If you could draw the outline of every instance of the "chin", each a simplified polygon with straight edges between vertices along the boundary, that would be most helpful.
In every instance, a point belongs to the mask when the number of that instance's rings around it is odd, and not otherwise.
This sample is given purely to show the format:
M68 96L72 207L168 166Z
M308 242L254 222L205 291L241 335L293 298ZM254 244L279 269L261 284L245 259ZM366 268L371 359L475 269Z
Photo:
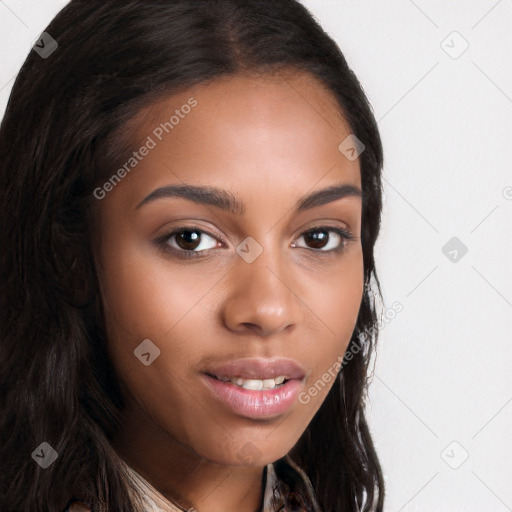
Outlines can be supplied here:
M285 440L276 435L273 439L271 433L267 438L259 439L254 436L231 436L227 435L222 439L217 438L209 440L209 446L205 446L202 442L203 446L197 448L193 450L196 454L212 463L227 466L244 467L248 468L255 467L263 467L285 456L295 443L293 439L291 443L289 438Z

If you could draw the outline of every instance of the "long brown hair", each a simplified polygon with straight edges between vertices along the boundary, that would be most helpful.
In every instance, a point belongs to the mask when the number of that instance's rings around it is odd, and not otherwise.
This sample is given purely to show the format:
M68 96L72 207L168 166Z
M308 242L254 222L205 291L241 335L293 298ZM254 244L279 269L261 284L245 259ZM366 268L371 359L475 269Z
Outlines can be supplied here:
M61 512L71 496L77 496L96 507L125 511L141 508L132 501L121 464L110 443L115 437L123 404L117 379L107 355L97 278L92 257L90 211L94 187L108 162L110 171L125 141L115 134L143 106L173 92L226 75L247 71L266 73L286 66L309 73L322 82L335 98L352 131L366 146L360 158L363 195L362 230L365 288L357 323L347 351L355 354L338 375L329 395L290 454L309 476L322 507L326 512L383 511L384 487L382 473L365 418L364 411L368 366L378 335L375 295L382 295L375 270L373 250L381 223L381 176L383 153L377 125L365 93L335 42L322 29L308 10L296 0L147 0L108 1L72 0L44 30L59 44L46 59L32 50L17 76L0 129L0 434L0 511ZM45 441L59 456L46 470L34 462L32 454ZM277 460L275 467L280 478L287 479L286 467Z

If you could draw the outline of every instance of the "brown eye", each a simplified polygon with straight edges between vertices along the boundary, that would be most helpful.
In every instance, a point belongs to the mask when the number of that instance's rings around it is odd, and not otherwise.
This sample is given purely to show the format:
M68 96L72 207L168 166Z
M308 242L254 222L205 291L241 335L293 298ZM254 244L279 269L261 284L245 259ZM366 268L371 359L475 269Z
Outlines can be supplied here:
M158 238L155 242L166 251L170 251L184 257L193 256L197 256L198 253L205 252L218 246L218 241L214 236L198 228L185 226L176 229Z
M303 238L307 246L302 246L292 245L295 247L303 247L314 251L328 253L339 253L344 250L348 242L354 240L353 235L348 231L342 228L338 227L321 226L316 228L308 230L301 235L299 239Z

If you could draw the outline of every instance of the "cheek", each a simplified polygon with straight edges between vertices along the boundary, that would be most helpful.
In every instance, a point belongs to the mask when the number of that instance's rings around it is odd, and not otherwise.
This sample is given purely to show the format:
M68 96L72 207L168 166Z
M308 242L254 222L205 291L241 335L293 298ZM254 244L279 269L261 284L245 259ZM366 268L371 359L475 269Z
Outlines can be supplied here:
M208 283L190 269L184 271L176 265L170 264L164 257L158 257L150 251L146 252L127 246L120 250L117 257L104 258L104 270L105 274L103 296L107 318L110 318L110 329L114 335L120 331L124 332L123 337L127 334L135 341L147 338L161 339L172 330L179 330L181 324L188 323L188 316L198 304L208 287Z
M314 287L311 287L315 294L309 299L313 313L324 326L331 344L339 348L340 340L348 340L357 320L363 293L364 283L364 269L361 245L356 245L349 252L341 258L340 262L330 267L327 271L315 276Z
M312 358L316 362L306 383L306 393L300 403L307 404L315 410L319 408L332 386L338 373L344 354L352 336L357 320L364 290L364 270L362 256L362 249L351 253L336 270L318 285L312 308L313 312L321 322L323 335L319 338L318 343L323 348L311 354Z
M129 395L136 398L148 414L170 431L182 432L181 437L185 436L191 426L186 423L187 418L196 418L202 425L207 419L204 407L191 397L185 384L193 370L190 365L200 356L199 344L204 336L204 305L200 300L212 286L191 270L184 271L164 258L151 255L130 246L120 245L115 257L105 258L103 264L105 274L103 290L106 307L105 313L109 354L117 373L127 388ZM152 362L146 367L136 355L147 352ZM180 410L179 417L171 411Z
M181 382L189 379L194 372L194 364L202 355L201 351L216 349L204 343L212 323L210 309L216 303L214 285L225 270L210 267L206 273L199 265L173 262L153 249L118 239L115 244L116 250L104 253L103 266L104 270L103 289L109 355L118 372L136 395L143 397L149 408L158 409L158 396L167 396L167 403L185 412L190 406L189 396L184 403L178 403L183 392ZM136 354L146 352L146 346L159 357L148 366L142 366Z

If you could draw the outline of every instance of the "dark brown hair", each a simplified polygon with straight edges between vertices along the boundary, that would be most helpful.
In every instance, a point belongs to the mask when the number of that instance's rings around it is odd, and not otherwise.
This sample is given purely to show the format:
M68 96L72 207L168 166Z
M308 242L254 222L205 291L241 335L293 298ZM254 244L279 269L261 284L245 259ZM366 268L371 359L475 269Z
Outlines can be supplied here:
M72 0L45 29L59 45L47 59L31 51L17 76L0 129L0 397L0 511L61 512L71 496L78 496L95 507L126 511L140 508L131 500L123 471L110 440L115 438L123 405L117 379L107 355L98 282L92 257L90 213L95 185L108 163L113 170L122 128L142 107L179 90L223 76L245 72L270 73L287 67L310 73L331 91L352 131L366 146L360 158L363 195L362 230L365 288L357 323L347 351L355 353L351 361L344 365L326 399L290 455L307 473L325 512L382 511L384 492L382 473L365 418L364 410L369 362L378 334L375 294L381 295L372 254L381 223L381 175L383 152L376 122L364 91L335 42L322 29L308 10L296 0L147 0L108 1ZM44 470L30 456L45 441L59 453L56 461ZM284 465L274 464L280 478L288 478Z

